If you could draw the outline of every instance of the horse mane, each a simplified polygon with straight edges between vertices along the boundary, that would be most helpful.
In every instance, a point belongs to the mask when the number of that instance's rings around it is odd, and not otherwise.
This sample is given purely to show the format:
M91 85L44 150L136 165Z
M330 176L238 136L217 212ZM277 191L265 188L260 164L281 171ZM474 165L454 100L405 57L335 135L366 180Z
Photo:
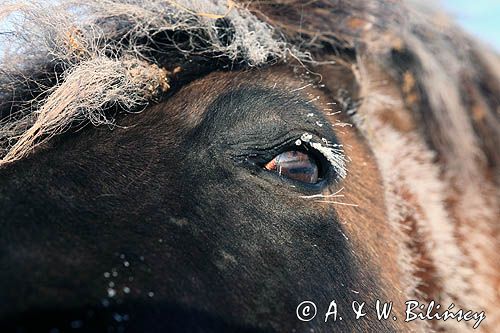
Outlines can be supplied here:
M64 1L60 3L43 1L2 5L0 9L0 17L8 17L11 30L3 34L5 48L0 67L0 112L3 120L0 133L0 140L4 149L1 163L7 163L22 158L38 144L65 130L76 121L90 121L96 125L113 123L103 110L113 105L128 111L143 107L170 88L170 78L176 68L189 72L204 72L198 67L213 58L222 63L244 63L249 66L262 65L272 58L283 59L291 46L274 36L274 29L251 14L248 10L223 1L122 1ZM194 58L197 65L192 71L188 70ZM230 21L230 27L223 26ZM230 38L230 43L223 41Z
M284 0L272 2L193 1L80 1L47 2L43 1L5 4L0 9L0 17L8 18L9 30L2 33L4 47L0 70L0 110L3 121L0 142L4 145L2 164L15 160L27 154L42 137L50 137L66 129L75 120L89 120L96 125L112 123L102 112L104 105L117 104L128 110L143 106L168 89L170 72L194 56L219 59L226 67L238 64L248 67L283 61L291 57L306 61L311 60L311 52L318 57L327 50L349 49L355 51L358 57L368 56L383 65L398 81L406 71L411 71L421 100L418 115L430 143L438 152L458 169L476 169L478 163L496 168L500 160L497 147L500 143L498 111L500 83L500 68L497 55L461 31L443 15L409 1L398 4L376 1L366 4L362 1L314 1L305 6L299 1Z
M455 258L461 253L477 256L468 267L474 269L483 257L499 258L490 251L498 248L499 226L485 223L498 214L497 187L500 181L500 59L496 53L458 28L446 15L417 1L359 0L321 0L304 2L299 0L251 1L213 0L207 1L185 0L118 1L110 0L74 0L61 2L37 1L9 3L0 6L0 16L8 21L7 31L0 33L1 45L5 45L0 63L0 166L24 158L38 145L78 124L89 122L96 125L113 124L117 113L138 111L165 98L178 86L209 71L264 66L293 60L312 67L336 57L348 56L358 79L360 106L353 120L370 142L370 128L377 129L370 109L394 106L395 101L379 83L387 79L397 82L404 100L401 106L411 113L411 126L398 135L411 145L422 138L417 148L407 154L425 160L435 183L440 182L436 202L460 201L459 215L465 220L447 213L429 213L428 219L445 220L438 233L446 229L454 240L436 237L433 244L438 249L441 239L457 248L450 258ZM470 242L464 235L475 230L464 228L478 220L481 237ZM488 276L498 282L497 272L486 272ZM388 156L375 153L381 164ZM459 286L450 287L449 295L455 295ZM445 281L452 273L445 271L440 277ZM453 234L459 223L461 228L458 236ZM460 193L450 197L446 192Z

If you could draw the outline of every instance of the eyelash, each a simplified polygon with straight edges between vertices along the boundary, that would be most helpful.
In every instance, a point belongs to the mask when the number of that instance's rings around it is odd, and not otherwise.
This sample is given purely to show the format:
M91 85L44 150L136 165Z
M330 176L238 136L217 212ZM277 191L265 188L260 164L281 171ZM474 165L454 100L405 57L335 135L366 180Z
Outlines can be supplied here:
M331 144L327 141L324 145L315 142L309 143L311 147L322 155L326 159L330 166L335 172L338 178L343 179L347 176L347 166L348 158L343 150L342 145L338 144Z
M295 141L295 146L301 146L306 145L314 151L316 155L320 155L322 160L328 164L328 168L332 168L336 175L335 175L337 180L344 179L347 175L347 165L349 158L345 154L343 147L343 145L330 143L327 139L323 138L320 139L311 133L305 132Z

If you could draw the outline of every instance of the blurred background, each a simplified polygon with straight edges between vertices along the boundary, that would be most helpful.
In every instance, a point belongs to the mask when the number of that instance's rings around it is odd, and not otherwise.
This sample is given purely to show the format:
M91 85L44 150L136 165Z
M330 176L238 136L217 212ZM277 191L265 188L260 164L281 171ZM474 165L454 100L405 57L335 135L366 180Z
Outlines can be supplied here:
M441 6L466 30L470 33L478 37L495 48L498 51L500 51L500 0L441 0ZM425 1L433 1L431 0L422 0Z

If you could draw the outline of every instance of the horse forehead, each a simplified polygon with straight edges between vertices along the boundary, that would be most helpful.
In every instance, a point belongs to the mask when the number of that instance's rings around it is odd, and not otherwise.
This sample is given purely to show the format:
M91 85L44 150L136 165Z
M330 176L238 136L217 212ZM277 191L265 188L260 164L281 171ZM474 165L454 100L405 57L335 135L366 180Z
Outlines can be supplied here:
M317 95L319 92L310 89L301 91L297 90L307 85L308 81L300 78L296 75L288 68L280 66L276 66L271 68L256 70L236 72L214 72L183 87L174 95L163 103L159 104L153 107L162 111L160 112L166 112L168 117L172 117L175 119L182 119L185 126L192 128L196 127L204 118L210 106L221 96L245 88L254 88L246 90L247 94L246 99L239 99L240 102L251 103L253 98L259 96L253 96L251 91L272 91L277 94L282 93L292 93L296 95L302 94L305 99L312 94Z

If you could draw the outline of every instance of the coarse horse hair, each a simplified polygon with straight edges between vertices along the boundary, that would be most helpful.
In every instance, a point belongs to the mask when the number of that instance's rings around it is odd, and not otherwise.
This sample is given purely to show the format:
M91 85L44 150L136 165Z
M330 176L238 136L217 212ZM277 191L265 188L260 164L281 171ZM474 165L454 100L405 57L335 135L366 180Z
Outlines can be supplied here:
M148 105L165 99L184 83L213 71L243 69L295 62L319 74L328 87L327 67L334 62L345 61L355 74L358 90L357 109L349 114L373 150L383 176L389 220L401 238L400 264L408 274L408 297L423 293L460 303L475 302L481 307L491 309L489 328L500 322L500 313L495 309L500 283L499 264L499 213L498 187L500 180L500 58L482 43L470 37L439 11L415 1L365 0L321 0L305 2L297 0L255 1L139 0L37 1L4 3L0 7L0 17L7 22L1 35L0 92L0 166L22 159L55 135L87 123L113 126L121 115L142 110ZM399 88L396 92L388 89L387 81L395 82ZM429 275L418 273L426 266ZM408 192L414 203L407 203Z

